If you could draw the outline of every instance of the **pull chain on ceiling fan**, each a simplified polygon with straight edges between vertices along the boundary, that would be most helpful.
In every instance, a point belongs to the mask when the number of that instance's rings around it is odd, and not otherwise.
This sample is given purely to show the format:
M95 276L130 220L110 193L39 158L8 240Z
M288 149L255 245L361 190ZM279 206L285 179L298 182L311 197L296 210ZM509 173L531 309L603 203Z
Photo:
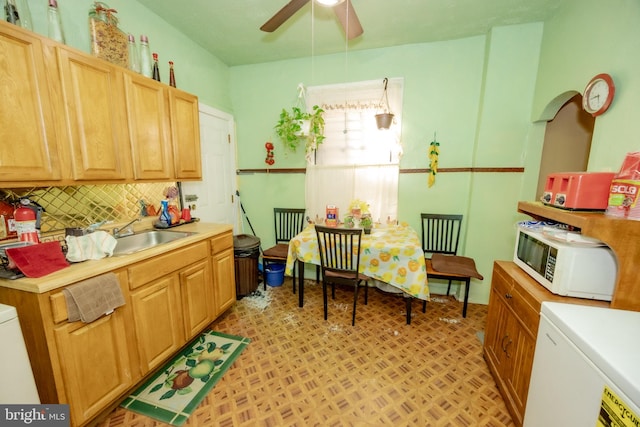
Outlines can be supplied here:
M332 7L336 15L344 30L348 40L358 37L363 33L363 29L350 0L315 0L320 4ZM292 0L288 3L264 24L259 28L266 32L273 32L304 6L311 0Z

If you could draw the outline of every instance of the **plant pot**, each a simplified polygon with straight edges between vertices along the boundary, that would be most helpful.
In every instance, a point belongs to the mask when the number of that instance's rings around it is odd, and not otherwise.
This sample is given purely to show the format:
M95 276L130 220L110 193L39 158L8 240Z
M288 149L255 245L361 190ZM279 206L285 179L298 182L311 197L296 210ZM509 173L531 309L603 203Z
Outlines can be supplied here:
M389 129L392 123L394 115L390 113L385 113L381 114L376 114L375 116L378 129Z
M363 229L364 233L365 234L370 234L371 232L371 228L365 228Z
M301 129L296 134L297 136L302 137L309 135L310 131L310 120L300 120L299 123Z

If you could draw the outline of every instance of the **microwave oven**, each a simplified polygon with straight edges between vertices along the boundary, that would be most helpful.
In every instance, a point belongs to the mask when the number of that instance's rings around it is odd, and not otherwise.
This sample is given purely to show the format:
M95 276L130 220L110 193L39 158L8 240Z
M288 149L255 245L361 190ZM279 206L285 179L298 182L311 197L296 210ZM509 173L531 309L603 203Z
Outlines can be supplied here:
M617 262L613 251L607 247L590 244L564 242L545 236L541 231L518 227L513 262L552 293L559 295L600 300L611 301L617 273Z

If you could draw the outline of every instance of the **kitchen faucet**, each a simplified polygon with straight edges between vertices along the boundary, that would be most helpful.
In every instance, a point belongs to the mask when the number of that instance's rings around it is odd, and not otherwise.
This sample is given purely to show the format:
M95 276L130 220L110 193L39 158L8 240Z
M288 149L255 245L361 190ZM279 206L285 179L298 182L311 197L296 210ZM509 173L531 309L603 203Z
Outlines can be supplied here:
M139 217L132 220L125 225L119 228L114 228L112 231L113 236L116 238L132 235L134 234L134 232L131 226L134 222L138 222L142 220Z

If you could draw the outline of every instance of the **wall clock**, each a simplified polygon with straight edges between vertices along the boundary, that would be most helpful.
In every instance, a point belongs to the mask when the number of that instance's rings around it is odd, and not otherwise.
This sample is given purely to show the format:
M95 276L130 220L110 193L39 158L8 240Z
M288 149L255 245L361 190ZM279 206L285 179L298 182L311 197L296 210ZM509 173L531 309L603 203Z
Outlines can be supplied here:
M613 99L615 92L615 88L613 80L609 74L602 73L593 77L587 85L583 94L583 109L595 117L604 113L609 107Z

